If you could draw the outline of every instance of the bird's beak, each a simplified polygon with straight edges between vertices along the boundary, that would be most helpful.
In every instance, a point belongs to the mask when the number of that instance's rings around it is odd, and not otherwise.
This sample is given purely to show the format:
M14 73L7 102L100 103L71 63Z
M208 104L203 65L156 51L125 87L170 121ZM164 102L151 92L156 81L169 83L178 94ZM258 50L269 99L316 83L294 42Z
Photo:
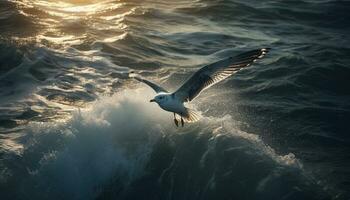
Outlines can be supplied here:
M155 99L151 99L150 102L155 102Z

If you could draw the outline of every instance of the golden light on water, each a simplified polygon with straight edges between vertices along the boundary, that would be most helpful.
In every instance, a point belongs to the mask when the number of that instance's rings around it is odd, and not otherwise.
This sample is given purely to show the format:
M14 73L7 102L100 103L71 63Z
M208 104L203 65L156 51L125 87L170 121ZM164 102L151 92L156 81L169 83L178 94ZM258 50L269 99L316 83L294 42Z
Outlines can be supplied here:
M78 4L71 2L64 2L58 1L60 2L52 1L35 1L34 0L33 5L43 8L45 8L47 12L53 15L56 15L64 17L73 17L84 16L95 14L99 12L101 12L107 9L114 9L120 7L121 3L117 3L114 1L100 1L88 3L84 0L85 4ZM78 2L82 2L84 1L80 1Z
M81 44L86 39L91 36L96 41L113 42L122 38L126 35L123 29L127 28L123 21L125 16L131 14L134 10L131 8L122 8L125 3L120 2L113 0L99 1L89 0L54 1L34 0L30 0L19 2L20 8L20 12L24 15L34 16L36 19L35 23L41 27L40 31L36 34L35 39L39 44L46 41L53 45L68 46ZM109 33L96 35L94 30L99 31L106 31ZM33 12L34 9L37 12Z
M41 59L45 60L48 55L50 55L50 61L57 62L68 75L76 78L80 84L75 85L74 87L64 89L67 93L71 92L84 91L84 85L96 85L95 81L88 78L91 74L98 76L98 73L93 71L85 72L86 69L91 69L91 66L83 66L78 62L72 62L66 61L72 58L82 61L89 61L98 60L101 58L98 54L101 43L113 43L127 36L126 25L124 21L126 16L131 14L136 10L131 6L125 6L125 3L113 0L99 1L86 1L79 0L65 1L43 0L24 0L16 2L19 13L27 19L31 19L31 26L29 31L35 29L34 34L29 34L24 37L13 36L12 39L19 43L28 43L36 45L38 50L35 54L35 62L41 63ZM70 118L68 111L74 110L77 107L84 107L85 102L79 99L76 99L63 95L48 99L46 95L33 95L33 99L43 102L49 107L54 108L59 108L61 114L56 114L58 120L66 120ZM60 91L55 84L45 86L44 89ZM39 106L32 109L39 113L43 112L48 108ZM105 87L100 84L99 88ZM68 70L67 63L70 65Z
M65 18L65 19L70 18L74 18L85 17L109 10L113 10L119 8L122 4L115 1L78 1L80 3L77 3L77 1L70 1L65 2L59 1L42 1L38 0L36 1L32 1L30 4L35 7L41 9L45 12L53 16L57 16ZM84 4L83 4L80 2L84 2Z

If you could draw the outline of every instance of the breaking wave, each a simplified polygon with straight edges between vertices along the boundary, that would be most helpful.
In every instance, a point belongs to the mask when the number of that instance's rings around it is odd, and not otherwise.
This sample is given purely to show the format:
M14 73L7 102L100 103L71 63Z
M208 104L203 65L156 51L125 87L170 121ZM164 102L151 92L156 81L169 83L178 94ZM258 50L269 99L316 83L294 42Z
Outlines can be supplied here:
M293 154L279 155L256 135L247 133L237 129L231 116L227 115L221 118L205 117L197 124L186 124L184 128L178 128L174 125L170 114L162 111L155 105L148 102L152 95L150 89L126 89L111 97L103 97L87 108L75 111L72 118L57 122L45 123L31 123L25 135L18 141L23 147L20 152L7 158L10 164L15 159L17 164L3 167L1 173L2 189L6 188L13 192L5 194L7 198L16 199L24 199L28 197L36 199L72 199L117 198L136 197L131 188L137 187L137 183L148 175L157 180L151 184L167 182L181 176L178 167L182 165L189 165L193 164L183 176L187 176L186 180L190 183L193 178L198 180L194 181L200 191L187 189L188 195L192 196L208 194L223 178L215 176L237 177L236 184L242 181L242 167L249 168L249 172L259 176L253 183L248 183L256 186L258 190L265 190L273 184L272 180L285 176L280 169L284 168L289 173L294 173L302 178L302 166ZM172 185L170 189L166 187L158 192L157 196L167 195L179 198L176 188L181 186ZM213 173L207 179L202 177L208 176L207 172ZM189 159L183 157L192 154Z

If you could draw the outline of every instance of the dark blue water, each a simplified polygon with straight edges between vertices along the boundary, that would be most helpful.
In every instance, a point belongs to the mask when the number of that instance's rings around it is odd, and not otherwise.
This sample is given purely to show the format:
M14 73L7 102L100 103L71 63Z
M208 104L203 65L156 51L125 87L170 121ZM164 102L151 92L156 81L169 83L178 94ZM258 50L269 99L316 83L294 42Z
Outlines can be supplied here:
M56 1L2 0L0 4L0 199L15 199L277 199L350 199L350 75L349 2L333 0L276 1L226 0L204 1L140 1L134 0L116 1L72 0ZM152 90L130 78L127 74L134 72L173 90L201 66L244 51L270 46L271 50L264 59L201 94L192 104L204 116L199 122L176 129L171 114L148 102L154 95Z

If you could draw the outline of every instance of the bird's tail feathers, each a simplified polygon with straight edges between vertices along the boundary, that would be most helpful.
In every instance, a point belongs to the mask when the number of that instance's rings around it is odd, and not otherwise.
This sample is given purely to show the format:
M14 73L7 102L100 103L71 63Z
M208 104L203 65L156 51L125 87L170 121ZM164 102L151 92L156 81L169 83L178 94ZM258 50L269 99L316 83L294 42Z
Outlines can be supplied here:
M185 122L192 123L190 122L195 122L199 120L200 120L201 116L198 112L193 109L187 108L186 109L186 113L182 116L185 121Z

